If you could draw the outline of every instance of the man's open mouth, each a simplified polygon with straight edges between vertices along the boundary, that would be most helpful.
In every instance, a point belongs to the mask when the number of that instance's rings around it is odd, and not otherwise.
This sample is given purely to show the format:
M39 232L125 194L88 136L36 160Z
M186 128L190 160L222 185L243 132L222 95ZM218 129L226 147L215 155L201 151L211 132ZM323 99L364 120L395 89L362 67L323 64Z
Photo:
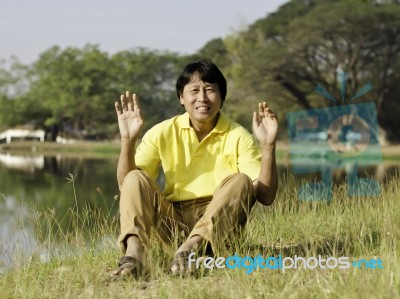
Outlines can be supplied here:
M206 106L202 106L200 107L196 107L196 110L203 112L211 110L209 109L211 108Z

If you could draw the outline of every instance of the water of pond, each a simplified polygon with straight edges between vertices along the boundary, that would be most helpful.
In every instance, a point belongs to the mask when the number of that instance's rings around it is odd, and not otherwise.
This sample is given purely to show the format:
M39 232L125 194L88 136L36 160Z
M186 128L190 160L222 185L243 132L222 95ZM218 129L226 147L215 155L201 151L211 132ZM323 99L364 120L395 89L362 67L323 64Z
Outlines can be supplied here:
M106 212L110 215L117 215L118 209L118 202L117 198L119 193L116 177L117 156L105 158L90 158L58 156L43 156L39 155L22 156L0 153L0 273L12 266L17 257L25 262L33 253L38 251L42 259L46 260L50 254L42 247L35 231L35 226L38 219L32 211L51 211L56 215L65 216L67 210L76 205L78 210L82 212L84 206L94 207ZM399 164L381 163L376 165L365 167L363 171L383 182L399 170ZM283 162L278 164L281 189L287 184L287 176L300 177L292 174L291 169ZM333 173L335 181L344 180L346 173L345 168ZM317 178L315 174L302 177L308 180L313 180ZM68 225L69 222L64 219L58 225ZM71 175L76 176L74 180L74 186L69 180Z
M58 225L68 226L70 222L65 217L68 211L73 207L82 212L85 206L95 207L104 211L110 211L110 214L116 214L118 207L118 202L114 199L118 192L118 187L115 174L116 170L117 157L102 159L55 156L20 156L0 153L0 267L0 271L12 265L15 259L24 260L39 250L42 259L46 259L48 254L44 248L40 249L41 245L37 237L36 225L41 218L37 213L42 212L47 214L54 213ZM75 177L72 185L70 174Z

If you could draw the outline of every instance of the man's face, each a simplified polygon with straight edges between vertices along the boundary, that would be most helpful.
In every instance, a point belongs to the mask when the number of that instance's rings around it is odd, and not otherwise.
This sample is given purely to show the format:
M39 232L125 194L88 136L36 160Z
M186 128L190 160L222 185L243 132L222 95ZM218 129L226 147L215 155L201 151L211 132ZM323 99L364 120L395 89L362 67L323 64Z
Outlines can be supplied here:
M180 103L185 106L185 110L189 113L190 118L192 122L203 123L207 123L214 124L215 118L216 118L221 107L221 100L219 88L215 82L214 84L201 81L196 74L189 83L185 85L183 92L180 98Z

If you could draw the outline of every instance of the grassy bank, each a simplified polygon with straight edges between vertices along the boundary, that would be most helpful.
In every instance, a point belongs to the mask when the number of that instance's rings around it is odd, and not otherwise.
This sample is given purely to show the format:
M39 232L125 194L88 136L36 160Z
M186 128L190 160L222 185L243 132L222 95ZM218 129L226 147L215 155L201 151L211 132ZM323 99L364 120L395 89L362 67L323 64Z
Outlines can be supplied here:
M5 152L17 155L35 154L54 155L58 154L69 155L80 155L101 156L114 155L118 154L120 150L120 143L115 141L103 142L104 141L98 142L78 141L73 143L64 144L52 142L23 141L17 141L9 144L0 144L0 152Z
M25 141L16 141L9 144L0 144L0 153L2 152L11 153L16 155L35 154L53 155L57 154L70 155L103 156L115 155L119 154L120 149L120 145L119 141L101 141L97 142L79 141L73 143L65 144L51 142ZM381 147L382 151L383 159L389 161L400 161L400 145L389 145ZM289 144L283 140L277 143L276 157L280 160L287 159L289 152Z
M173 278L163 272L170 261L170 251L164 250L155 241L150 255L153 262L153 273L150 281L121 281L114 283L107 282L108 273L114 269L120 254L115 245L118 229L118 217L89 207L79 213L72 208L66 216L71 216L69 231L61 231L51 211L43 213L33 210L32 222L36 225L35 231L39 244L51 251L55 248L62 252L44 263L40 261L40 256L32 256L29 262L17 264L0 277L0 298L400 298L400 269L398 257L400 253L400 177L398 176L384 187L383 193L380 197L362 198L348 197L345 184L336 188L332 202L297 202L296 197L297 186L287 188L289 182L281 182L280 190L275 203L269 207L256 206L242 237L234 242L231 253L254 256L260 254L265 257L273 255L313 257L348 256L350 260L380 258L383 262L384 269L368 269L351 267L347 269L288 269L283 274L281 270L259 269L248 275L244 269L219 269L209 272L198 278Z

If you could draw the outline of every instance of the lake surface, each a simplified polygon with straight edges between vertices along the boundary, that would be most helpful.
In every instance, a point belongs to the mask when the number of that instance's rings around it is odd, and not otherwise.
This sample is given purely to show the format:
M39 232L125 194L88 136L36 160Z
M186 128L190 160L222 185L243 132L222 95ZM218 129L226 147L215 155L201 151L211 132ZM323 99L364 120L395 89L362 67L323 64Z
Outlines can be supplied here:
M66 217L68 210L75 208L79 211L84 211L84 206L99 209L106 214L115 216L118 212L118 198L119 192L116 177L117 156L106 158L82 158L76 157L32 155L22 156L0 153L0 273L4 271L19 261L26 261L34 254L39 255L42 261L48 260L50 253L43 247L35 230L41 217L38 213L54 214L54 218L59 220L58 225L62 226L71 224ZM388 179L400 171L399 164L386 162L368 166L358 167L358 174L374 178L382 184ZM280 181L280 190L290 184L301 179L308 181L314 181L320 179L318 174L293 175L291 167L288 167L287 162L282 161L278 166ZM338 170L332 171L332 176L335 183L340 183L344 181L348 172L352 165L341 165ZM158 184L162 184L162 178ZM74 178L73 183L70 176Z
M42 217L37 213L54 214L54 219L57 219L57 225L68 226L70 222L62 217L67 216L67 211L72 208L83 211L85 207L97 208L115 214L118 210L118 202L115 198L119 194L116 176L117 157L105 159L75 158L59 156L46 157L41 155L35 156L18 156L0 153L0 270L12 265L15 259L22 260L28 258L34 253L42 251L35 228ZM40 252L41 259L46 260L48 256L48 252ZM72 174L74 178L73 185L70 178Z

